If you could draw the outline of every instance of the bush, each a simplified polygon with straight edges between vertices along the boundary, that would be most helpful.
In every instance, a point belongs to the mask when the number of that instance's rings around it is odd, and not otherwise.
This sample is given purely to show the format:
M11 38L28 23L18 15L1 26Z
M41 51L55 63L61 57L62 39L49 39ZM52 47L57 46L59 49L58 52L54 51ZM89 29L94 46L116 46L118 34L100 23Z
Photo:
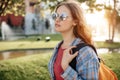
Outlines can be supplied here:
M47 56L43 54L36 54L38 55L34 55L18 58L9 60L5 60L0 62L0 80L50 80L50 79L47 66L49 58L49 56L48 56L49 54Z

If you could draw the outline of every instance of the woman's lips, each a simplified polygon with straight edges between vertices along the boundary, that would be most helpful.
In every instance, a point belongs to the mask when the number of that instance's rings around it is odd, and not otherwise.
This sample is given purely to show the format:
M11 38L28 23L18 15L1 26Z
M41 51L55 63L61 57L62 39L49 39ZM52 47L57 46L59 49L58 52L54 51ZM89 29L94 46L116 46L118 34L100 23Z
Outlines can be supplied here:
M60 27L60 24L55 24L56 27Z

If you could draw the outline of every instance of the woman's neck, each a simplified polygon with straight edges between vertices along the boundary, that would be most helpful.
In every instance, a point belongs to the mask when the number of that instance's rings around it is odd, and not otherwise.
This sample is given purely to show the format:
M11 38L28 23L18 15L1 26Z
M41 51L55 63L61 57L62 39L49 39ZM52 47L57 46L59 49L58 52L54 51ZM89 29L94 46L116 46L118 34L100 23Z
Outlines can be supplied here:
M70 35L62 35L63 37L63 44L61 46L62 48L66 48L70 46L70 45L73 41L75 38L75 37L76 36L72 35L68 34Z

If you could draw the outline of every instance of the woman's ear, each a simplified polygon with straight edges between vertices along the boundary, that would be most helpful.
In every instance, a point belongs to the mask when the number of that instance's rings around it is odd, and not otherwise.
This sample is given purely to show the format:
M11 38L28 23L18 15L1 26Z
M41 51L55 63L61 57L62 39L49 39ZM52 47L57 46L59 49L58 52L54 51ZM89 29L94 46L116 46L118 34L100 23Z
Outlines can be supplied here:
M74 23L74 26L76 26L76 23Z
M77 20L74 20L73 25L74 26L78 25L77 24Z

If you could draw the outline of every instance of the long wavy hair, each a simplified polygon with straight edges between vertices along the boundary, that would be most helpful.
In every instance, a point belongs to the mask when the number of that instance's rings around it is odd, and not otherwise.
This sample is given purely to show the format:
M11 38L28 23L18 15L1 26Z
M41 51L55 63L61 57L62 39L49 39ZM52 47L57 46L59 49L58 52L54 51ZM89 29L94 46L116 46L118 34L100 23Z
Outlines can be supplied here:
M75 36L75 37L80 38L86 43L92 45L93 45L92 38L90 30L89 30L87 25L86 22L86 21L83 15L82 8L81 8L79 3L75 1L65 1L67 2L62 2L58 4L55 10L56 12L58 8L63 5L67 7L69 9L74 20L78 22L75 23L77 23L73 30L73 32Z

